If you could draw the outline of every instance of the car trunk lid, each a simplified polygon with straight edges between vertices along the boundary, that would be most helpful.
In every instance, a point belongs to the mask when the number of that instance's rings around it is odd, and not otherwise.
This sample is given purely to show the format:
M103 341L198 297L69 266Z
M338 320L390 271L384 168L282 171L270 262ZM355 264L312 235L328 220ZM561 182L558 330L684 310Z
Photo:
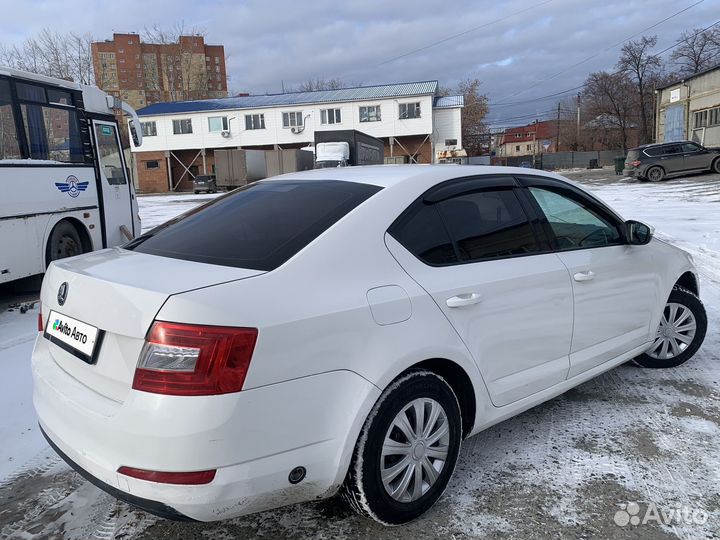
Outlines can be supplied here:
M145 336L155 316L170 295L258 275L263 271L226 267L161 257L115 248L55 262L45 275L41 295L45 328L64 316L89 325L99 330L94 358L82 358L71 347L63 346L55 340L49 347L54 360L63 370L94 391L116 401L123 401L132 384L135 369ZM59 302L59 290L65 282L65 301ZM52 310L54 319L48 320Z

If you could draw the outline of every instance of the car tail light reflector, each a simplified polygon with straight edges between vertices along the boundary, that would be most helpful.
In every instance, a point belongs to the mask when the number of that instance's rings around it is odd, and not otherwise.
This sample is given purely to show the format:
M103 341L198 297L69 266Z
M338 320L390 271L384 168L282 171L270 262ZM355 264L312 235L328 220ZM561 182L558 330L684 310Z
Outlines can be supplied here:
M38 332L43 332L44 330L44 322L42 312L42 304L39 304L38 318L37 321L38 328Z
M639 167L641 163L641 161L637 160L633 161L629 164L633 167Z
M242 390L257 339L257 328L247 328L204 326L155 321L146 338L135 372L132 389L161 394L185 396L214 395L236 392Z
M121 466L117 471L118 473L135 478L158 483L188 485L200 485L210 483L214 478L216 474L216 470L197 471L189 472L164 472L133 468L134 467Z

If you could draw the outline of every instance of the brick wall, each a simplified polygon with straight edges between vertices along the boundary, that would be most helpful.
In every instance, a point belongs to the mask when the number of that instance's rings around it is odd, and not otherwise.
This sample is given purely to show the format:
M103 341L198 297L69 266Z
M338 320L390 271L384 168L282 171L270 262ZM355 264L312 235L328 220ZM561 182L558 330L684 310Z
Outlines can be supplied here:
M150 193L165 192L169 191L168 186L168 178L165 152L160 151L158 152L139 152L134 154L138 176L138 183L139 191L143 193ZM148 162L157 161L158 168L148 168Z

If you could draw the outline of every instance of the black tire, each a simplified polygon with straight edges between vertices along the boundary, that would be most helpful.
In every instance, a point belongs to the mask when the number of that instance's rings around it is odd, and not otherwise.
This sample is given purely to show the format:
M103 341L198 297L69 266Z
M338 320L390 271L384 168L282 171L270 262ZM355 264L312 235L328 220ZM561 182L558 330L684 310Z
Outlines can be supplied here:
M720 174L720 157L718 158L717 158L713 161L711 170L716 173L719 174Z
M462 423L460 407L452 389L444 379L429 371L417 369L407 372L394 381L382 394L370 413L364 425L354 451L349 470L342 489L342 496L356 512L387 525L399 525L417 518L433 506L443 493L454 471L462 437ZM393 421L402 410L418 398L429 398L441 406L446 415L449 432L448 453L436 479L418 499L411 502L401 502L393 498L383 485L381 474L384 459L381 455L384 440ZM415 460L415 449L407 459Z
M652 166L646 171L645 176L649 181L654 182L659 182L664 180L666 174L663 168L659 166Z
M80 234L75 226L68 221L63 220L56 224L51 233L48 241L47 252L47 263L64 258L82 254L85 250Z
M667 304L674 303L686 307L691 313L695 320L696 328L692 340L682 352L670 358L657 358L649 355L652 350L635 358L634 362L642 367L651 368L667 368L679 366L689 360L697 351L702 344L707 330L707 316L703 305L699 298L692 292L682 287L675 285L668 299Z
M198 190L194 190L194 194L198 194L201 192Z

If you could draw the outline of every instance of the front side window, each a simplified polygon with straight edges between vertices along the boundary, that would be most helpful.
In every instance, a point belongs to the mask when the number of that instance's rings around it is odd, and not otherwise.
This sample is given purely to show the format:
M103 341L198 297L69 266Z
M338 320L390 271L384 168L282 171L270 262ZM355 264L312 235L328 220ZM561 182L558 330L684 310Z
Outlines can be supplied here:
M338 108L334 109L321 109L321 124L325 125L330 124L337 124L341 123L341 109Z
M282 113L283 127L286 128L295 127L299 127L303 125L302 112L298 111L296 112L286 112Z
M700 147L697 145L693 143L684 143L682 144L683 152L686 153L696 152L700 151Z
M0 79L0 159L21 159L21 154L18 139L14 113L12 105L9 81Z
M157 129L155 121L149 121L147 122L141 122L141 125L143 137L157 136Z
M359 107L359 122L370 122L381 121L381 114L380 105L376 105L374 106L363 106Z
M250 184L180 216L154 229L127 245L127 249L155 255L210 264L269 271L284 263L356 207L382 188L373 185L336 181L287 180L283 181L262 181Z
M209 132L217 132L228 131L228 119L225 115L221 117L208 117L208 124Z
M265 129L264 114L256 114L252 115L245 115L245 122L246 130Z
M403 103L399 104L399 118L402 119L420 118L420 105L419 101L414 103Z
M43 159L71 163L81 163L85 161L84 152L79 129L76 110L71 109L49 107L37 104L23 103L21 109L25 132L28 142L31 159Z
M584 202L544 188L532 187L528 189L546 217L557 241L560 251L616 245L622 243L621 235L617 227Z
M189 134L193 133L192 126L192 119L177 119L173 121L173 134Z

